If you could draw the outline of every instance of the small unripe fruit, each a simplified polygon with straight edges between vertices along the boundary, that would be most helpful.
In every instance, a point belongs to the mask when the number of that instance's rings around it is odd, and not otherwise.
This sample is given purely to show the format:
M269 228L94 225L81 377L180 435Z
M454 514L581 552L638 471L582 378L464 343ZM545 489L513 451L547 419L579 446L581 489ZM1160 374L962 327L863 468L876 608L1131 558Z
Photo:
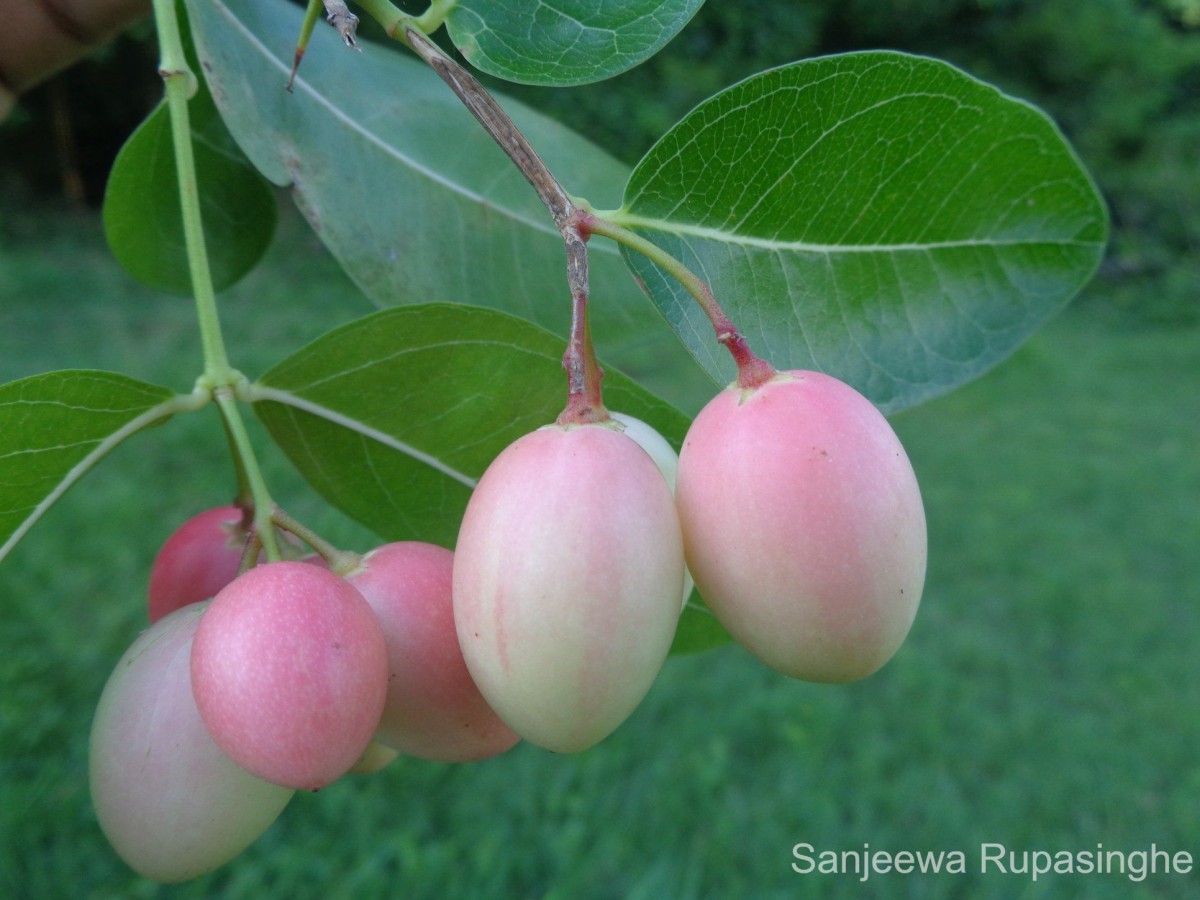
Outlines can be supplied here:
M677 485L677 499L689 565L703 598L732 636L766 664L787 675L815 681L844 682L868 676L891 658L909 631L919 603L926 567L926 525L919 489L908 458L887 421L865 397L839 380L814 372L782 372L757 389L726 388L701 411L691 427L681 451Z
M617 420L624 428L624 433L635 441L653 460L666 481L673 495L675 491L678 465L678 456L671 445L657 430L638 418L622 413L610 412L611 418ZM685 566L682 601L685 606L694 588L694 580Z
M192 687L200 713L217 744L244 769L267 781L289 787L314 790L327 785L349 770L364 752L378 724L387 692L387 654L381 627L363 596L343 579L325 569L301 562L274 562L250 569L217 594L198 627L191 655Z
M236 577L248 536L243 520L244 511L235 506L224 506L205 511L188 520L169 537L157 555L151 570L148 589L148 614L152 623L175 610L194 603L210 599L222 588Z
M453 582L454 612L460 644L472 676L493 709L524 739L557 752L575 752L597 743L623 722L646 694L666 658L678 619L684 566L679 525L667 484L644 450L618 430L606 425L555 426L529 433L505 449L487 469L468 503L455 553Z
M372 740L351 769L350 774L374 774L391 764L399 755L398 751L377 741Z
M188 658L204 604L193 605L164 617L144 632L121 658L105 686L95 714L89 747L89 777L92 800L101 828L122 858L142 876L165 882L183 881L211 870L235 857L271 825L294 792L252 777L224 754L211 739L193 700Z
M346 576L372 607L382 627L388 651L389 673L387 701L374 739L407 755L447 762L463 762L488 758L511 748L520 739L489 706L472 679L463 658L455 628L452 600L453 552L422 542L395 542L379 547L364 556L360 567Z
M643 421L633 416L616 412L610 412L610 416L622 426L624 434L634 440L652 459L674 495L678 466L678 456L668 441L655 429Z

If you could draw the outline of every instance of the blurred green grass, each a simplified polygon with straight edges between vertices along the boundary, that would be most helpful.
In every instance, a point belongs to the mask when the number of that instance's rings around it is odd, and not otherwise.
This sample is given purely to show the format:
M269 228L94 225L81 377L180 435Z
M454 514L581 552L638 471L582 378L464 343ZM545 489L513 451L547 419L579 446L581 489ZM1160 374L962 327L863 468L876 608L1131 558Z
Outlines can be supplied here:
M349 779L295 801L268 834L234 863L195 882L164 889L132 874L111 852L94 821L86 785L86 745L92 710L112 665L142 626L146 573L160 542L186 516L229 499L233 486L221 431L210 411L168 423L125 444L60 503L0 567L0 897L605 897L1187 897L1200 893L1200 876L1043 876L978 874L979 843L999 842L1014 850L1185 849L1200 859L1200 393L1200 329L1120 330L1083 310L1070 309L988 377L894 419L922 482L930 526L930 572L923 605L910 639L892 664L863 683L835 688L777 678L735 647L671 661L643 706L614 736L587 753L563 758L526 746L479 765L453 766L403 760L376 776ZM67 366L110 368L186 391L201 366L189 302L140 289L116 269L91 216L9 215L0 227L0 381ZM251 376L323 331L371 310L295 218L289 217L264 266L223 300L231 356ZM821 850L964 850L969 864L964 875L800 876L791 870L793 844L804 841ZM264 452L269 481L283 504L339 541L363 548L370 537L314 499L277 453Z

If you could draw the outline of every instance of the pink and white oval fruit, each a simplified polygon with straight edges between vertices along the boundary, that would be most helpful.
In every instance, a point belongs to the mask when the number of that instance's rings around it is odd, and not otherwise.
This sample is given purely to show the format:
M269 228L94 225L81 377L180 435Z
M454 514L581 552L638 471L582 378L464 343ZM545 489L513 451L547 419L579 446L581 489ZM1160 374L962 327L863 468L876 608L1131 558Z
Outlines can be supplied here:
M453 553L444 548L421 542L399 542L382 545L364 556L360 567L346 576L372 607L382 627L388 651L389 675L387 701L374 739L405 754L444 762L462 762L488 758L511 748L520 739L489 706L472 679L462 655L455 627L452 600Z
M454 615L459 639L470 673L493 709L523 738L546 749L571 753L598 743L626 719L648 691L667 655L679 616L683 571L682 545L677 516L667 484L644 450L618 430L608 425L554 426L529 433L505 449L487 469L468 503L455 552L453 579Z
M387 691L387 652L381 627L363 596L342 578L318 566L296 561L268 563L249 570L217 594L199 626L190 656L193 691L202 718L217 744L243 768L262 779L287 787L314 790L331 783L350 769L365 751L379 722Z
M926 569L926 525L919 488L907 456L886 419L863 395L836 379L814 372L782 372L757 389L726 388L701 411L690 428L680 455L677 498L689 567L704 599L731 635L767 665L789 676L824 682L844 682L868 676L889 660L906 637L918 607Z
M102 692L92 727L89 752L89 777L92 800L101 828L122 858L141 875L163 882L182 881L210 871L235 857L271 825L294 792L255 778L236 765L212 740L193 702L188 658L204 604L196 604L163 617L140 636L119 661Z
M206 510L190 519L177 529L162 546L152 566L148 588L148 614L152 623L173 611L193 603L210 599L222 588L236 577L248 536L242 509L231 505Z

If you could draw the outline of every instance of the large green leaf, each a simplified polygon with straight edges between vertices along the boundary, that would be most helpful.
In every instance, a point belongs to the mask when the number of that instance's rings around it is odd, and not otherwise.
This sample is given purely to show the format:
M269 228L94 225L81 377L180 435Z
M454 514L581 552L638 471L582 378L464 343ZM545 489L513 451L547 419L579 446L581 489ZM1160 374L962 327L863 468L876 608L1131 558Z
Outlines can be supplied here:
M704 0L605 0L458 0L445 21L453 42L472 64L493 75L515 82L545 85L576 85L603 80L638 65L669 42L698 10Z
M132 276L156 289L190 295L192 284L185 247L170 118L165 103L159 105L126 142L116 159L106 187L103 215L106 238L116 258ZM202 87L188 105L206 247L214 286L218 291L233 285L256 265L271 242L276 223L276 199L270 186L242 154L220 118L207 90Z
M348 52L331 28L316 29L291 95L284 90L300 26L301 10L281 0L187 0L193 34L211 91L231 131L258 168L273 182L292 186L297 202L318 234L366 294L380 306L444 301L473 303L511 311L565 336L569 327L570 307L562 242L534 191L443 83L428 68L400 49L367 44L363 53ZM652 379L658 393L673 399L695 393L696 385L708 381L626 273L617 252L605 242L596 242L591 256L593 330L601 356L640 379ZM615 203L628 171L594 146L550 120L506 100L506 108L571 192Z
M491 310L451 304L432 304L381 311L332 331L274 367L245 392L267 430L318 493L387 540L417 539L452 547L472 488L493 458L516 438L554 420L565 402L562 339L517 317ZM609 368L603 381L606 406L649 422L678 449L689 423L685 416L620 373ZM700 649L728 639L710 614L697 604L689 608L681 625L680 650Z
M661 139L633 170L616 222L636 228L703 277L754 348L778 367L821 369L849 382L891 412L968 381L1003 358L1068 300L1095 271L1108 233L1105 210L1092 182L1054 125L1038 110L935 60L888 52L868 52L800 62L751 77L698 106ZM733 369L696 305L675 282L634 253L626 259L698 360L720 381L731 380Z
M113 373L81 370L67 370L47 373L0 385L0 541L1 561L47 509L107 453L128 436L183 409L195 407L200 402L190 397L178 397L170 390Z
M554 420L564 405L567 381L562 366L563 340L525 320L493 310L452 304L431 304L381 311L330 332L271 369L251 389L256 411L275 439L311 483L328 500L387 539L420 539L453 546L463 510L475 482L492 459L516 438ZM603 383L606 406L648 421L678 448L688 425L688 418L617 371L609 369Z

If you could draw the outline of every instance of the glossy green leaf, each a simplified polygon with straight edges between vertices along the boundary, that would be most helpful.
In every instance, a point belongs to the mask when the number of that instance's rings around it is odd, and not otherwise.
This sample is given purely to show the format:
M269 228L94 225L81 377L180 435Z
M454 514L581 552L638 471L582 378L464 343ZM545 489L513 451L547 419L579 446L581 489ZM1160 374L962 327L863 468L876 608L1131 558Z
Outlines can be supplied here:
M252 389L258 415L295 464L324 497L387 539L420 539L453 546L462 512L475 482L494 457L516 438L554 420L564 405L566 381L561 362L564 346L562 339L517 317L481 308L443 303L384 310L332 331L267 372ZM604 382L606 405L649 422L678 447L689 422L686 417L615 370L608 370Z
M292 94L284 91L303 11L283 0L186 0L197 48L216 102L234 135L258 168L274 183L292 186L296 201L318 234L365 293L380 307L441 301L477 304L513 312L565 337L571 316L563 246L549 215L530 186L434 73L402 48L367 44L361 54L347 50L330 27L315 29ZM600 355L677 403L710 383L629 276L611 243L596 240L591 257L593 331ZM620 164L577 135L515 103L503 103L570 192L615 204L628 173Z
M159 105L126 142L115 162L106 187L103 215L106 238L116 258L133 277L152 287L173 293L190 294L192 289L184 239L170 119L165 103ZM222 290L237 282L257 264L272 240L277 218L276 199L270 186L242 154L220 118L207 90L202 88L189 103L189 117L207 252L215 289Z
M671 654L687 654L701 652L729 642L733 639L704 604L697 591L693 590L692 594L681 616L671 649Z
M657 52L681 30L702 5L701 0L504 0L458 0L445 21L449 36L467 60L480 69L510 81L530 84L567 86L603 80L636 66Z
M381 311L328 333L269 371L244 394L255 402L255 411L274 439L319 494L387 540L420 539L453 548L462 514L474 485L495 456L516 438L554 420L563 407L566 381L561 363L563 340L523 320L494 310L449 304L434 304ZM605 405L648 422L678 449L689 423L685 416L617 371L608 368L604 381ZM689 610L680 629L704 635L708 646L720 640L708 623L692 624L692 617L712 618L705 610ZM683 649L700 649L694 640Z
M705 279L752 346L779 368L817 368L851 383L887 411L899 410L969 380L1004 358L1088 281L1102 257L1107 231L1106 211L1091 181L1055 126L1038 110L935 60L888 52L868 52L804 61L751 77L698 106L661 139L635 168L615 221L639 230ZM733 369L697 306L675 282L634 253L626 259L697 359L721 382L732 380Z
M77 369L47 373L0 385L0 541L0 561L55 501L122 440L139 430L159 422L178 411L199 404L190 397L176 397L171 390L112 373Z

